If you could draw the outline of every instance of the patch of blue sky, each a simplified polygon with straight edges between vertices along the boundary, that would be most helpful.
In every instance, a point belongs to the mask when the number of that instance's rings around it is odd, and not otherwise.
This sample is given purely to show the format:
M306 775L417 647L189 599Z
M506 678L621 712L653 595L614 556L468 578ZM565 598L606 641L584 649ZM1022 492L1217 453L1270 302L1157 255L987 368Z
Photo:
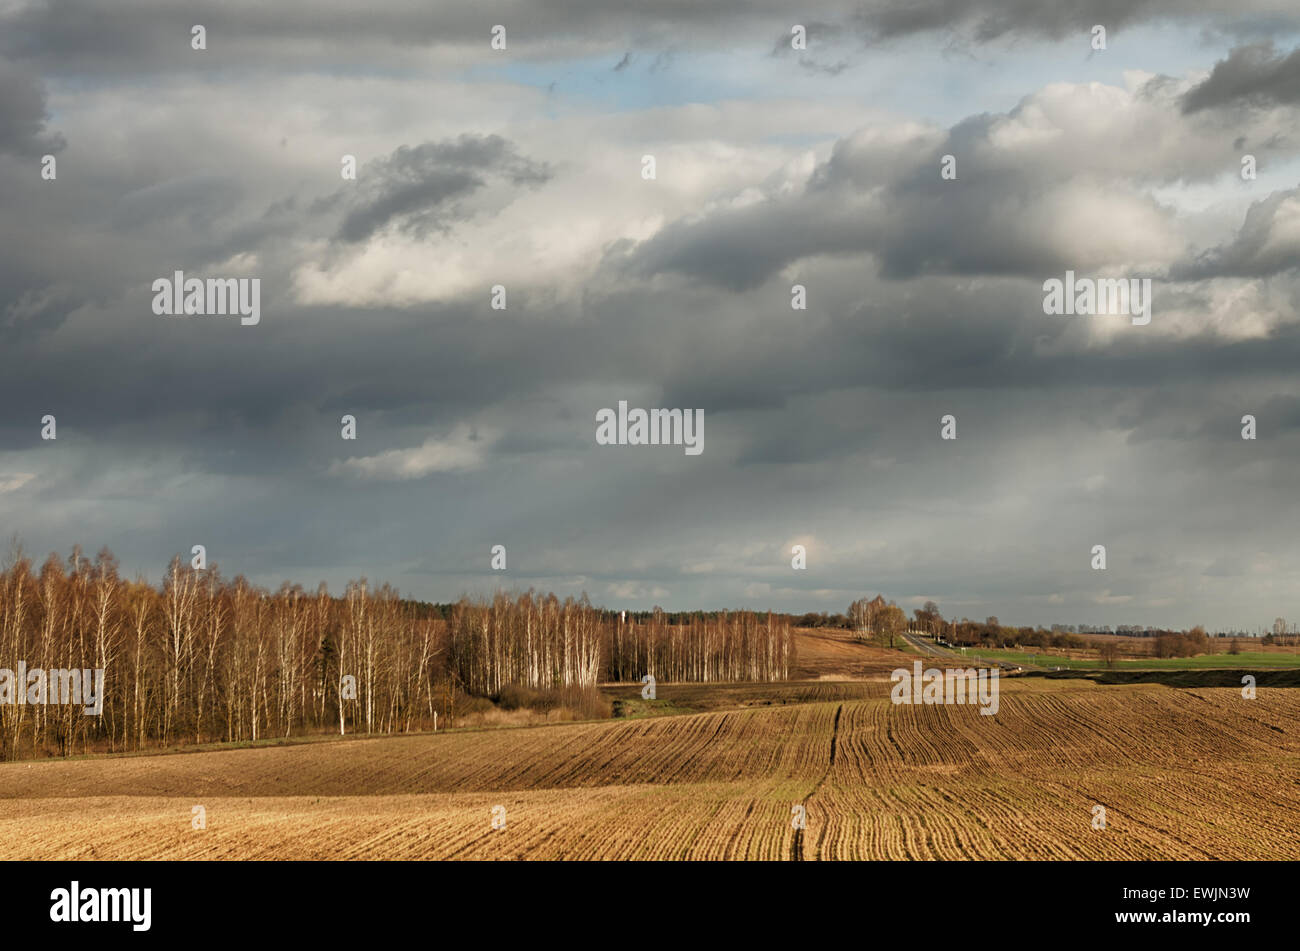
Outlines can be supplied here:
M1149 24L1109 33L1107 50L1093 51L1089 32L1056 41L1017 40L963 48L946 44L929 34L877 47L814 38L808 51L772 54L771 48L712 50L628 50L623 68L624 52L555 61L503 59L470 69L465 77L502 80L551 91L556 110L631 112L689 104L743 100L802 99L821 102L844 100L949 127L972 114L1008 112L1027 95L1053 82L1098 82L1123 87L1127 70L1178 76L1208 70L1232 48L1230 39L1207 34L1201 26Z

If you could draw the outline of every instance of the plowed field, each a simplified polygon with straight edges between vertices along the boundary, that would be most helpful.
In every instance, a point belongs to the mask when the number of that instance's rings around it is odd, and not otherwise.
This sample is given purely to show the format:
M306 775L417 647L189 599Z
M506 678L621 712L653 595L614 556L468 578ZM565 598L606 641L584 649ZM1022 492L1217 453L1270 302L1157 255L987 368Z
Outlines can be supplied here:
M996 716L981 716L973 706L894 706L885 694L685 715L474 732L321 742L286 747L0 765L0 858L631 858L763 859L910 858L1300 858L1300 690L1262 689L1253 701L1228 688L1180 689L1153 684L1100 686L1080 681L1007 680ZM796 804L806 809L807 829L797 834L790 821ZM195 804L206 808L207 829L190 828ZM1106 829L1092 829L1095 805L1106 807ZM494 806L505 807L505 828L492 829ZM671 701L672 686L663 685L658 696Z

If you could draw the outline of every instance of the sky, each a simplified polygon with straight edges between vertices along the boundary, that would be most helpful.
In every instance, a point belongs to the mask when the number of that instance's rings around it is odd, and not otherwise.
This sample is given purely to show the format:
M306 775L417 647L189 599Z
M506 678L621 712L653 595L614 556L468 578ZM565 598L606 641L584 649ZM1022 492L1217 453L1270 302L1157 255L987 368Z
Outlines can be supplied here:
M210 565L269 587L369 578L426 601L534 587L608 606L837 612L877 591L910 610L934 599L946 616L1050 623L1254 629L1300 613L1295 488L1300 465L1300 8L1291 0L867 2L513 0L479 3L0 1L0 529L33 556L110 547L126 572L158 583L170 558L203 544ZM1045 314L1044 283L1067 274L1152 280L1151 320ZM702 448L598 444L596 414L622 401L630 407L703 410ZM260 317L155 314L153 282L180 270L186 277L260 280Z

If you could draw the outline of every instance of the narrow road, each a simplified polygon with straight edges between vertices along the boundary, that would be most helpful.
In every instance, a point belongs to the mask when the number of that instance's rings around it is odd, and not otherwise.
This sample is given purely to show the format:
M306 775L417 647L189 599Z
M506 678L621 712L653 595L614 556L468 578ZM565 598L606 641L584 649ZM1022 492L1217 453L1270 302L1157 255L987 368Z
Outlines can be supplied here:
M954 657L960 656L945 648L941 648L936 645L925 642L920 637L909 632L903 632L901 636L910 645L923 653L937 656Z
M949 649L940 647L908 631L902 633L902 637L908 644L925 654L936 656L961 659L962 660L975 659L973 654L960 654ZM1000 667L1009 670L1041 670L1045 668L1034 665L980 658L982 662L995 664Z

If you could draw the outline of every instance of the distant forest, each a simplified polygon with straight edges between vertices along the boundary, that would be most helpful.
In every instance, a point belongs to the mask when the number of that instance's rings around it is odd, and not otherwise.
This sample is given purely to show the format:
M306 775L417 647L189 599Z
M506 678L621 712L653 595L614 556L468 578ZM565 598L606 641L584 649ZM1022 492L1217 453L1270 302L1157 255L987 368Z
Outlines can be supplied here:
M93 749L130 750L187 743L250 741L320 731L384 733L427 729L453 721L463 697L497 697L509 687L595 691L597 682L655 677L659 681L785 680L796 658L790 623L783 616L743 612L679 615L645 612L626 618L581 600L531 592L437 606L401 598L391 586L362 579L348 583L340 596L287 583L270 592L240 577L224 578L216 564L199 567L174 557L159 584L124 579L107 548L90 560L78 548L65 560L53 554L38 567L17 549L0 572L0 760L50 752L64 755ZM88 716L79 704L46 702L17 679L19 671L104 669L103 713Z

